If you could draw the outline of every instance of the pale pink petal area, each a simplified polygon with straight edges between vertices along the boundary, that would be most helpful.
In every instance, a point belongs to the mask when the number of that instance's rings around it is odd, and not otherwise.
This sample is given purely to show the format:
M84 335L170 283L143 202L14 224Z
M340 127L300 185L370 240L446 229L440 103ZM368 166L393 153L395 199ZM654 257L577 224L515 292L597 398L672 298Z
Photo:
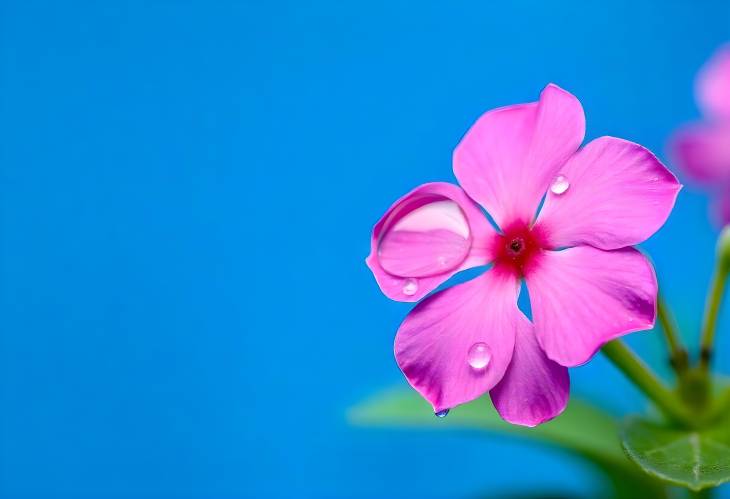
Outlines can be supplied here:
M491 398L495 407L502 418L513 424L533 427L552 419L561 413L565 408L569 398L570 382L568 369L547 358L540 347L536 338L533 325L523 316L516 337L513 358L503 378L490 392Z
M730 121L723 123L689 125L679 130L670 140L670 152L677 165L692 179L709 185L714 185L719 182L727 183L730 179Z
M512 357L516 331L521 319L517 303L519 283L514 274L497 271L493 269L472 280L438 292L427 298L413 309L399 328L394 347L397 363L412 386L432 404L435 412L445 410L477 398L489 390L501 380Z
M416 188L394 203L374 227L371 238L371 252L366 261L384 294L390 298L398 301L415 302L437 287L458 271L489 263L492 257L491 250L496 233L478 206L458 186L447 183L429 183Z
M570 367L580 365L588 361L604 343L628 333L652 328L655 320L657 281L651 264L640 252L632 248L605 251L587 246L579 246L565 250L544 252L525 275L538 341L549 358L564 366Z
M730 119L730 43L719 49L704 66L697 76L696 87L697 100L704 113L709 117L727 120Z
M539 102L510 106L487 112L471 127L455 150L453 157L454 173L465 191L485 208L501 228L510 223L519 222L527 223L533 220L542 197L560 167L578 148L583 141L585 130L585 118L581 104L574 96L551 83L542 91Z
M558 180L549 190L536 224L546 234L551 247L558 248L586 244L603 249L615 249L637 244L647 239L662 226L670 214L681 186L674 175L649 151L641 146L625 140L611 137L602 137L591 142L578 152L560 169Z

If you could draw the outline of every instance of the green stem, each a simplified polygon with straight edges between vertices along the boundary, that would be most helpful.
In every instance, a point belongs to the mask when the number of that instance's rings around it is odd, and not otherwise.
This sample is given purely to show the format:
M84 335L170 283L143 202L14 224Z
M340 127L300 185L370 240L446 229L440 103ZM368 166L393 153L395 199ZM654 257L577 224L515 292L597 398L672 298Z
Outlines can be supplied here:
M687 426L692 426L693 422L691 415L673 392L669 390L638 356L620 340L613 340L603 346L602 351L614 364L618 368L651 400L671 419Z
M716 266L709 292L707 296L701 336L700 349L700 365L703 370L707 371L713 352L714 340L718 316L724 294L727 277L730 270L730 226L726 226L721 233L717 245L717 251Z
M661 295L657 298L657 315L659 321L670 351L670 360L673 367L678 374L685 371L688 366L688 353L681 340L679 332L675 322Z

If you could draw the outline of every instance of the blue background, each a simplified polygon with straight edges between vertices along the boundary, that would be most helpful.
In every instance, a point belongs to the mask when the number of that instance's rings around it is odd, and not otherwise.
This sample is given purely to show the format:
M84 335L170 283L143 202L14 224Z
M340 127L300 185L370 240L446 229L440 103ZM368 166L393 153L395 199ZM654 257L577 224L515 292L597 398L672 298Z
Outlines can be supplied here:
M0 12L0 497L426 497L540 489L587 493L596 479L578 462L553 451L506 439L459 434L353 429L345 421L346 409L381 388L405 384L392 357L392 336L409 307L383 298L364 264L371 226L395 198L424 181L451 180L450 152L476 116L493 107L535 99L546 82L556 82L579 97L586 109L589 139L606 134L632 139L663 155L667 136L680 123L697 118L691 83L698 68L730 34L730 6L725 2L640 2L624 0L609 3L408 2L1 2ZM707 199L691 186L683 190L670 222L643 247L653 256L665 293L693 340L711 270L716 229L707 219ZM639 396L602 357L572 372L574 391L618 412L644 408ZM657 365L663 364L656 333L634 334L630 343ZM723 320L719 364L726 370L730 343Z

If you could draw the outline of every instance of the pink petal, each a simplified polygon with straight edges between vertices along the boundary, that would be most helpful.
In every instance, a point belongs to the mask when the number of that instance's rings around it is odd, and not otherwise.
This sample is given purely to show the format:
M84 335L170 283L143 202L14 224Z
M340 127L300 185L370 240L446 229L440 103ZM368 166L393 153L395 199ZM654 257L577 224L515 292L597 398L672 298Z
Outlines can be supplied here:
M458 271L480 265L485 265L491 261L491 250L496 233L477 205L456 185L445 183L430 183L418 187L394 203L374 227L371 239L371 252L366 261L384 294L394 300L410 302L418 300L434 289Z
M723 119L730 119L730 43L720 48L711 58L699 72L696 83L696 91L698 102L704 113L711 117Z
M718 225L723 226L730 224L730 189L725 188L711 204L711 217Z
M632 247L608 251L601 250L586 246L579 246L561 251L546 251L525 276L529 292L537 338L548 357L561 365L571 367L586 363L604 343L628 333L652 328L654 323L657 288L656 278L652 266L644 256Z
M730 122L716 124L690 125L679 130L670 141L670 149L674 160L677 164L688 176L697 181L712 185L718 182L730 182Z
M529 223L533 220L542 197L557 171L581 144L585 131L585 118L580 102L571 94L552 84L542 91L539 102L510 106L486 112L470 129L455 150L453 157L454 173L465 191L488 211L500 227L517 222Z
M561 168L559 178L562 184L555 183L548 192L537 222L554 248L586 244L603 249L614 249L637 244L647 239L663 225L673 208L677 194L681 187L676 178L650 151L634 143L611 137L602 137L591 142L578 152Z
M491 390L490 395L495 407L503 419L513 424L533 427L550 420L562 413L568 403L570 384L568 369L548 359L540 347L536 338L533 325L523 316L516 338L513 358L502 380Z
M501 380L512 357L516 329L521 319L517 303L519 283L513 275L492 269L472 280L439 292L427 298L412 310L400 327L395 340L395 356L399 366L412 386L432 404L435 412L450 408L477 398L489 390Z

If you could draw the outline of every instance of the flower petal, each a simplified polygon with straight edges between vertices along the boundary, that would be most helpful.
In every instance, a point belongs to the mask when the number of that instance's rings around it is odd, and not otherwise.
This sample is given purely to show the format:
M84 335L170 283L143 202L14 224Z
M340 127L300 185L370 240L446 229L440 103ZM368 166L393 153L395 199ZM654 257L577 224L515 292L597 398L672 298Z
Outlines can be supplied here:
M516 329L521 319L517 303L520 285L514 275L491 269L475 279L439 292L427 298L412 310L400 327L395 340L395 356L399 366L412 386L432 404L435 412L450 408L477 398L489 390L501 380L512 357Z
M548 192L537 222L547 236L549 243L555 248L585 244L604 249L614 249L637 244L647 239L663 225L672 209L681 186L674 175L649 151L641 146L628 141L611 137L602 137L591 142L572 157L559 171L564 183L556 190L554 185Z
M552 419L561 413L565 408L569 399L570 383L568 369L547 358L540 347L536 338L533 325L524 316L516 336L514 354L511 362L502 380L491 390L490 395L495 407L503 419L513 424L533 427Z
M453 162L455 175L466 192L486 209L500 227L520 221L527 223L533 220L542 197L557 171L578 148L583 140L585 131L585 118L580 102L571 94L552 84L542 91L539 102L511 106L489 111L477 120L454 151Z
M717 50L717 51L699 72L696 82L696 92L698 102L704 113L710 117L722 119L730 119L730 43Z
M417 301L460 270L486 264L491 261L491 250L496 233L477 205L456 185L445 183L428 183L415 189L394 203L374 227L371 238L371 252L366 261L384 294L393 300L410 302Z
M628 333L653 328L655 318L657 283L652 266L644 256L633 248L605 251L587 246L579 246L561 251L545 251L526 274L525 278L529 292L535 327L539 343L549 358L564 366L573 367L587 362L604 343Z
M730 179L730 123L719 123L715 124L697 124L684 127L675 134L670 141L670 150L674 160L690 178L706 184L713 185L719 182L727 183Z

